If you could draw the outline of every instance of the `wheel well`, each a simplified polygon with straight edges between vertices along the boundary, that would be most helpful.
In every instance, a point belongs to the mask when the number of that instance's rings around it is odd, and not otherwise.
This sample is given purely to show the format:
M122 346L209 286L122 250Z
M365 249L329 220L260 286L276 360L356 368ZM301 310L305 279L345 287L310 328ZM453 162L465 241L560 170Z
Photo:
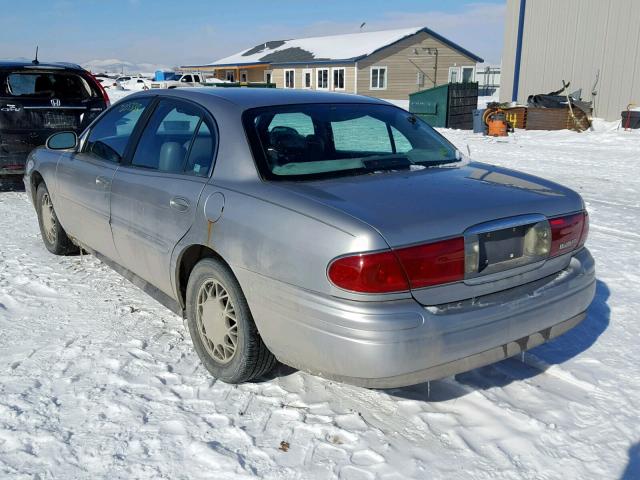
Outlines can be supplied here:
M35 205L35 198L38 186L41 184L39 183L44 183L44 180L41 174L37 171L33 171L30 176L31 189L30 193L34 203Z
M186 305L186 291L189 278L192 271L196 264L201 260L205 258L215 258L229 266L225 260L216 252L212 249L206 246L200 245L191 245L182 253L178 262L176 282L182 308Z

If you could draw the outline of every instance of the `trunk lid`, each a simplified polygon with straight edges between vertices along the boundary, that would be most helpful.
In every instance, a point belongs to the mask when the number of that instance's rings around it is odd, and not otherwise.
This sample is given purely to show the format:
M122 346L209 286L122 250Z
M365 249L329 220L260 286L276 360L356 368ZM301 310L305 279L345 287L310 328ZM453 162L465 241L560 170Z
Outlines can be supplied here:
M435 167L419 171L382 173L317 181L278 184L287 189L331 207L341 210L367 223L378 231L391 247L396 247L461 235L469 227L494 220L529 214L539 214L550 217L581 210L583 206L581 197L570 189L549 181L522 173L486 164L473 162L466 165Z

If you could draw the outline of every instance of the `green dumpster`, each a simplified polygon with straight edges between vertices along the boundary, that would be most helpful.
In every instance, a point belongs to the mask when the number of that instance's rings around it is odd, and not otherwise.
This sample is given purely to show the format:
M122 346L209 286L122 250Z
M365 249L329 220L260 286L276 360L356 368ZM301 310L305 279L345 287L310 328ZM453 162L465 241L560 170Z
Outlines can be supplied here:
M465 129L471 130L473 126L473 111L477 109L478 93L478 83L451 83L409 94L409 111L418 116L434 127Z

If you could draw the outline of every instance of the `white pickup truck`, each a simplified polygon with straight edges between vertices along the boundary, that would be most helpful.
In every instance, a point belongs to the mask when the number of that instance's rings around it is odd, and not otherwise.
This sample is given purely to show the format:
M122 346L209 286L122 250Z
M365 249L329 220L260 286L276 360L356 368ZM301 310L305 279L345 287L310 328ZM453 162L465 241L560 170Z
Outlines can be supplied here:
M203 82L202 76L198 73L175 73L161 81L153 81L151 84L151 88L166 88L170 89L174 88L193 87L202 86Z

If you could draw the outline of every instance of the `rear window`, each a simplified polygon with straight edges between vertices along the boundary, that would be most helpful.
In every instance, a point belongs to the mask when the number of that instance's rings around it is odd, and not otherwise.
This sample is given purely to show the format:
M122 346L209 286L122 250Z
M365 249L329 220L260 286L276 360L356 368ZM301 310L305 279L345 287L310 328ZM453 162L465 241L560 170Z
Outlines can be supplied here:
M385 170L400 170L421 169L429 166L457 162L461 158L454 146L427 124L415 116L394 106L370 104L307 104L266 107L249 110L244 113L243 120L259 170L263 177L276 180L294 179L298 180L370 173Z
M82 100L98 96L98 94L89 84L87 80L80 75L72 73L62 72L15 72L7 74L4 78L3 85L4 94L11 97L40 98L57 98L63 100Z

